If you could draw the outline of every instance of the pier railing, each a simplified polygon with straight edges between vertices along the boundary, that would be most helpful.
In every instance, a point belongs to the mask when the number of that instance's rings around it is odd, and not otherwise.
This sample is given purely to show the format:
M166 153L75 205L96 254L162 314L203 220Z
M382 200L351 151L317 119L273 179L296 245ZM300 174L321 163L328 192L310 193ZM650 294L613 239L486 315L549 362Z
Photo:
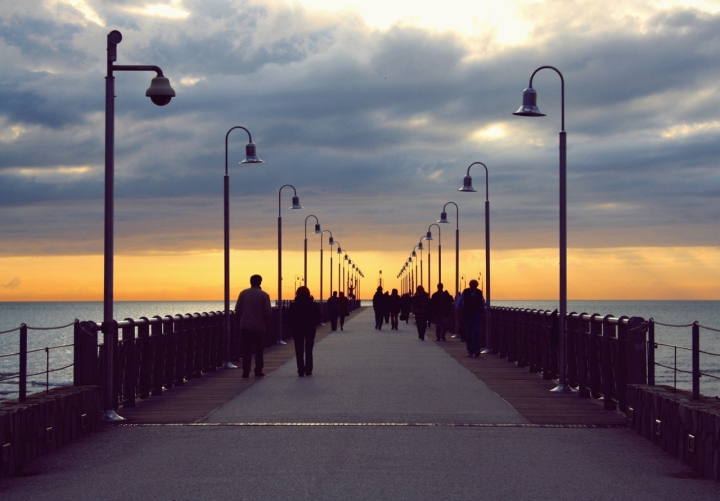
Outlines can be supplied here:
M566 316L566 340L567 360L566 373L568 384L577 389L580 398L603 398L604 408L610 410L620 409L624 411L626 407L626 388L628 383L647 384L647 346L646 335L649 323L639 317L621 317L571 313ZM499 307L491 307L491 325L490 348L495 353L520 367L527 367L530 372L541 373L544 379L555 379L559 377L559 359L558 354L559 326L557 310L553 311Z
M51 354L56 350L73 348L73 344L67 343L28 350L28 331L50 331L64 329L76 325L77 321L63 326L47 327L39 327L29 326L24 323L18 327L0 332L0 336L18 332L17 352L4 353L0 354L0 366L9 370L0 370L0 384L14 384L17 380L18 390L18 402L25 402L28 394L28 384L42 387L42 382L27 379L39 376L44 376L44 384L46 393L50 388L50 374L70 369L74 364L62 364L58 366L51 366ZM28 355L45 353L44 362L37 362L28 367ZM45 370L36 370L44 365ZM12 361L17 359L17 365Z
M659 322L651 318L649 321L648 342L650 349L648 353L648 384L655 385L655 366L661 367L673 371L673 388L677 390L677 373L690 374L692 381L692 394L694 400L698 400L700 396L700 377L707 377L720 380L720 371L716 370L712 372L702 370L700 360L700 354L712 357L717 357L720 361L720 354L700 349L701 329L712 332L720 333L720 329L705 326L696 321L690 324L671 324ZM691 340L690 347L658 342L655 339L655 329L656 325L677 329L690 328ZM654 352L659 349L663 351L673 349L673 365L671 366L657 361ZM678 368L678 351L682 353L690 354L691 361L689 366L682 362Z

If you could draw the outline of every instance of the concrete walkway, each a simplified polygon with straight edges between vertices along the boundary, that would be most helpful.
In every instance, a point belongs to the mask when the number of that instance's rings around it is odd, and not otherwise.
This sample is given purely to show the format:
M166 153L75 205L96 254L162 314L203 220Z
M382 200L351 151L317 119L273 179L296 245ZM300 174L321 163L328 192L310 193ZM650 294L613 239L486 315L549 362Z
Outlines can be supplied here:
M628 430L616 429L532 427L520 414L432 341L419 341L411 326L401 325L401 331L375 331L372 311L366 310L349 322L344 332L333 333L316 345L314 376L298 379L293 359L194 425L127 426L107 427L30 464L25 477L0 481L0 500L38 500L206 500L229 499L276 500L447 500L451 499L546 500L720 500L720 484L699 478L686 466Z

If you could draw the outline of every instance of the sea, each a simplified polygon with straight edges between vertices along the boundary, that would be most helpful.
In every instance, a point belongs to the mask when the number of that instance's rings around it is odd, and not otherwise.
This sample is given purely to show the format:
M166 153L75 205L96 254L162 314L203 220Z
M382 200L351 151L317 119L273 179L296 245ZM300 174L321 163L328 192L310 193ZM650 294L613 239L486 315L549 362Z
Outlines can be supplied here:
M0 302L0 332L13 330L0 336L0 400L18 398L18 380L10 377L18 373L19 331L14 329L25 323L28 327L28 370L30 374L72 365L73 351L72 345L73 339L73 326L50 330L37 330L72 324L75 319L102 321L103 302ZM696 320L702 326L720 329L720 301L649 301L643 300L619 301L568 301L568 312L621 316L637 316L668 324L691 324ZM223 310L223 301L176 301L168 302L146 301L114 302L114 317L118 319L148 317ZM720 378L720 333L700 328L701 371ZM28 393L36 393L53 387L72 385L72 367L46 374L29 376ZM666 327L657 325L656 330L656 343L691 348L691 327ZM691 370L690 351L660 345L656 351L656 361L667 366ZM691 390L691 378L689 374L656 367L656 383L674 385L680 389ZM545 310L553 310L559 306L557 301L516 300L510 301L497 300L492 305ZM720 380L702 376L700 385L701 395L720 398ZM362 306L371 306L373 302L362 300Z

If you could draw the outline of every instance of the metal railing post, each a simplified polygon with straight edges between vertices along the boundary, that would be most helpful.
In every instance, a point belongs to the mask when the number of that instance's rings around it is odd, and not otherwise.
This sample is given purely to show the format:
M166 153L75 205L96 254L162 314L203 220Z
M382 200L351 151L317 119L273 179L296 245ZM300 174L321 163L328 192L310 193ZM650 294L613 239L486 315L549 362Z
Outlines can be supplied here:
M27 325L22 322L20 329L19 369L19 402L26 402L27 392Z
M698 321L694 321L692 328L692 388L693 400L699 400L700 396L700 348L699 325Z
M650 318L649 322L648 339L647 361L648 381L648 385L655 385L655 323L653 318Z

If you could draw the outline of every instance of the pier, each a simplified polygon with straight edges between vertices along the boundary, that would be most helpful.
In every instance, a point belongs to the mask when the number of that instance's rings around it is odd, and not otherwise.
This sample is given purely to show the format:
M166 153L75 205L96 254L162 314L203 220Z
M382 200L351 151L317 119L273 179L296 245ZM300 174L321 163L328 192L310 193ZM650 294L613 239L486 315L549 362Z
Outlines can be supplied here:
M271 347L267 351L266 377L241 381L236 370L221 370L141 402L131 409L119 409L129 420L123 425L106 425L31 463L19 477L0 480L0 494L4 500L160 499L175 500L234 499L459 499L566 500L591 499L716 500L720 494L718 482L701 478L692 469L625 427L625 416L600 404L597 400L548 393L546 386L553 384L494 355L465 359L460 341L419 341L413 324L400 323L400 331L373 330L373 312L363 308L347 322L345 331L328 332L327 326L319 330L313 377L298 378L290 346ZM203 394L204 408L187 396Z

